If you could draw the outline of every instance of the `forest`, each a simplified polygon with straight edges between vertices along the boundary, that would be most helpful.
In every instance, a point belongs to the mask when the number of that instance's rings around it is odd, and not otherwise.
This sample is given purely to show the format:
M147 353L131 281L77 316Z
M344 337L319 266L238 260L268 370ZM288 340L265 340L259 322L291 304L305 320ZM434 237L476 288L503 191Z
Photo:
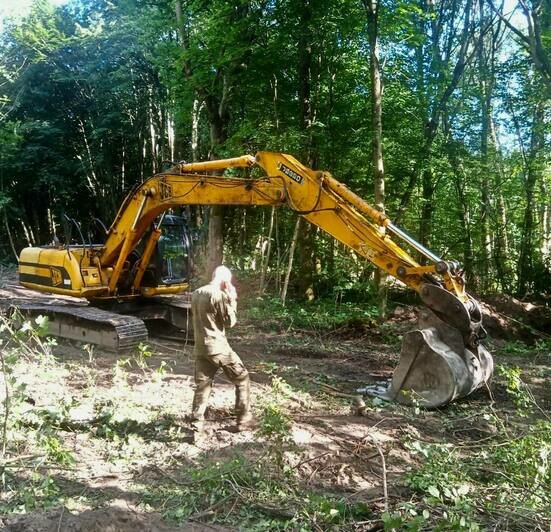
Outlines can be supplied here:
M357 1L291 2L69 2L59 7L36 1L27 16L4 24L1 47L1 156L2 256L11 261L23 245L48 243L62 230L64 213L80 222L87 233L86 221L98 216L108 226L124 197L134 184L162 169L166 161L190 161L270 150L290 153L311 167L329 171L361 196L385 208L391 217L433 250L463 263L471 290L521 295L549 293L551 232L549 150L549 97L551 87L548 3L499 6L496 2L391 2L380 7ZM373 276L325 237L305 225L299 232L295 278L302 293L309 288L321 293ZM243 271L259 270L271 217L264 209L216 209L207 218L223 218L224 250L226 261ZM278 245L265 265L275 286L282 274L295 220L290 212L277 212ZM198 211L190 220L202 227L208 216Z
M0 526L8 530L548 530L551 486L551 392L551 3L547 0L34 0L3 0L0 10L0 358L1 373ZM125 197L145 180L176 165L256 154L260 151L287 153L311 169L327 171L443 260L460 262L468 291L481 303L487 346L495 362L494 380L465 400L432 410L359 397L358 388L390 378L399 358L401 340L415 323L418 298L401 283L288 207L187 205L173 212L184 217L193 240L193 290L222 262L233 270L239 297L238 325L227 336L250 370L257 430L243 435L223 430L232 414L233 386L218 376L209 408L210 439L201 445L190 444L186 419L193 391L193 344L153 334L130 354L113 354L89 343L52 338L46 316L28 320L13 307L32 298L17 282L19 252L28 246L101 244ZM422 266L427 260L407 248Z

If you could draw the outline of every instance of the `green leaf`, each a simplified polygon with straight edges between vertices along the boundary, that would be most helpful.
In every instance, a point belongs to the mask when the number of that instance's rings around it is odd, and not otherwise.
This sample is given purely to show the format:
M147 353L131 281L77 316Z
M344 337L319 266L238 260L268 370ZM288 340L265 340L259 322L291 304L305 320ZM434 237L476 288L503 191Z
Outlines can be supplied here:
M427 489L428 493L434 497L439 498L440 496L440 492L436 486L432 485Z
M48 327L49 319L46 315L40 315L35 318L35 322L40 328L45 329Z

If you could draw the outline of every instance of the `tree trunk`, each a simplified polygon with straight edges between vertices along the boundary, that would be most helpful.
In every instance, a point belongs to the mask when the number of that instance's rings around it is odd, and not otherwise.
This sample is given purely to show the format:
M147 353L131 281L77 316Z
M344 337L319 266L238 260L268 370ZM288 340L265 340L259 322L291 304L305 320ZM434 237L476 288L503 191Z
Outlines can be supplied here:
M242 271L245 269L245 261L244 263L245 255L245 244L247 236L247 208L242 208L240 209L236 209L236 212L241 212L241 221L239 230L238 241L238 260L239 266Z
M481 205L480 228L481 243L480 270L481 288L484 292L491 285L490 272L490 261L493 254L492 246L493 240L490 227L495 228L495 223L491 224L490 180L492 176L490 160L495 158L496 150L491 136L492 122L492 102L494 82L493 63L493 50L494 46L493 33L481 30L486 27L487 21L485 15L485 0L479 0L480 34L477 48L479 89L479 98L481 113L481 125L480 148L482 169L481 176Z
M223 246L224 242L223 235L223 218L224 210L223 206L215 205L210 208L208 232L207 267L206 276L209 280L215 268L223 263ZM221 117L211 117L210 131L211 135L211 159L215 159L218 148L222 145L225 140L225 134Z
M272 243L272 237L274 225L275 215L275 208L276 207L272 206L271 211L270 221L267 240L267 249L261 265L261 273L259 290L260 294L263 294L265 287L265 281L270 259Z
M511 292L510 288L511 284L512 274L510 266L510 257L507 216L507 210L503 192L503 183L506 181L503 163L501 147L498 140L496 129L493 117L490 117L490 131L492 142L494 148L495 170L495 195L496 213L495 230L494 253L494 259L497 275L502 291Z
M196 161L197 159L198 148L199 130L199 123L200 115L203 105L198 99L193 100L192 117L191 143L192 160Z
M275 214L275 233L276 255L275 282L275 289L276 293L280 293L281 283L281 251L279 233L279 219L278 212L276 209Z
M156 166L157 162L157 155L158 151L157 138L156 130L154 120L154 113L153 92L151 86L149 89L149 129L150 141L151 163L152 172L154 175L157 170Z
M477 280L474 275L473 262L473 242L471 228L471 223L469 205L465 190L466 178L462 163L456 151L456 141L453 139L449 125L449 120L447 117L444 121L447 140L446 147L451 167L453 172L454 184L458 199L458 213L462 231L464 236L463 243L463 265L468 285L474 290L477 286Z
M315 297L314 284L314 276L316 267L315 260L315 245L314 240L315 230L314 226L304 219L299 218L299 247L298 251L299 271L297 283L300 296L304 298L308 301L312 301Z
M525 296L530 289L534 279L533 263L533 259L536 249L534 238L534 231L535 227L534 212L535 208L534 193L535 186L542 170L542 165L540 159L542 150L544 143L544 129L543 125L544 115L544 103L541 101L536 104L534 111L532 127L531 140L525 182L525 208L523 220L519 260L518 265L518 286L517 290L520 296Z
M481 288L484 292L490 286L489 271L490 258L492 255L492 239L490 233L490 217L491 213L490 196L490 180L488 144L489 124L490 113L488 97L483 92L481 98L482 107L481 126L481 153L482 171L480 187L481 193L480 234L481 248L479 271L480 269ZM485 90L484 83L480 82L481 90Z
M370 78L372 90L371 105L372 149L372 159L375 205L378 210L385 213L385 183L382 138L382 80L379 53L378 35L379 33L378 20L380 4L378 0L363 0L367 16L367 27L370 50ZM387 300L386 273L378 268L375 273L375 280L378 296L379 315L382 319L386 316Z
M540 188L541 188L541 195L542 201L540 207L541 217L540 215L541 225L541 253L544 262L551 260L551 201L549 201L550 196L550 192L544 176L543 174L542 176Z
M311 133L312 118L313 112L311 103L312 34L312 19L313 13L310 0L301 0L299 17L300 21L300 32L298 36L298 80L299 128L303 136L303 159L309 167L315 166ZM309 301L314 299L315 295L314 290L315 258L314 229L312 225L303 220L299 222L298 244L299 266L298 285L299 293Z
M4 224L9 241L11 249L14 255L16 261L18 261L18 256L12 235L9 225L8 220L6 209L4 207L3 212Z
M467 284L473 289L477 288L478 283L474 276L473 261L473 242L471 230L470 215L469 207L464 186L465 180L460 169L456 167L454 170L454 182L459 201L459 215L464 236L463 257L463 263Z
M175 159L175 133L174 116L173 112L167 112L167 121L166 125L168 145L169 151L169 160L174 163Z
M299 216L296 221L289 251L289 255L288 264L283 285L281 293L281 299L283 304L285 306L288 289L289 282L293 264L295 248L296 248L298 238L300 222L301 222L301 217Z
M222 264L223 260L223 210L222 206L216 205L210 207L208 234L207 260L205 276L207 280L211 278L213 272L216 267Z

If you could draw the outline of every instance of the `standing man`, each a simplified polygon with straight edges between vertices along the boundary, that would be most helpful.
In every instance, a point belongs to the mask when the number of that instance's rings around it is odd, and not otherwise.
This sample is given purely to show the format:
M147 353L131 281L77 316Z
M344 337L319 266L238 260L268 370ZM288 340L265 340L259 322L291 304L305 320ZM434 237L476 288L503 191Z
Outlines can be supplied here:
M192 314L194 334L196 366L195 377L196 388L192 408L192 423L194 431L199 432L203 429L204 416L211 390L214 377L218 370L222 369L227 378L235 385L236 394L235 401L235 409L237 420L237 431L245 430L250 427L252 420L250 409L250 386L249 375L239 356L231 349L225 334L225 328L234 326L236 322L236 291L231 281L232 277L231 271L225 266L220 266L215 269L211 282L195 291L192 296Z

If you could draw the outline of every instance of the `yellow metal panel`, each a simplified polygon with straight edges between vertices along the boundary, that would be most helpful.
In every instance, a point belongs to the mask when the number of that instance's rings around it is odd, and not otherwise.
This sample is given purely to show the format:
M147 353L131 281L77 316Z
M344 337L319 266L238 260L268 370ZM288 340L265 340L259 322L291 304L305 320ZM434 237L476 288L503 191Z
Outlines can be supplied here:
M101 282L99 269L90 265L85 250L78 248L69 250L65 249L53 248L30 247L23 249L20 255L19 270L20 284L40 291L82 297L88 297L106 291ZM84 267L84 276L80 268L81 263ZM88 291L88 287L94 288Z
M101 278L100 273L98 268L89 267L82 270L82 276L84 280L85 287L92 287L101 285Z
M189 288L189 284L183 283L181 284L177 284L164 286L152 287L141 287L141 293L146 296L162 295L173 294L177 294L182 292Z
M44 285L20 281L20 284L25 287L38 291L62 295L66 295L81 298L87 298L96 297L106 294L106 287L94 288L84 288L80 290L75 290L52 287L45 287Z

